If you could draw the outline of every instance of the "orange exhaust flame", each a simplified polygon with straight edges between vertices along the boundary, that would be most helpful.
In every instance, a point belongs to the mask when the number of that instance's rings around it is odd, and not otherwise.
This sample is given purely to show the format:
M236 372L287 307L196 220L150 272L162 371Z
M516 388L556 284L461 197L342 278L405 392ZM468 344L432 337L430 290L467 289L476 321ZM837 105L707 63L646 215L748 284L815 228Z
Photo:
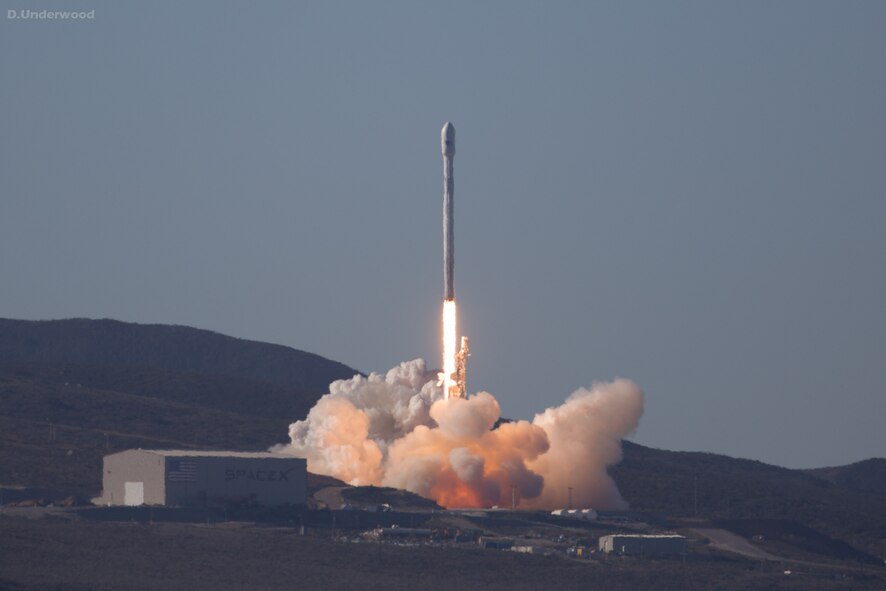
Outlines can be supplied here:
M454 300L445 300L443 307L443 369L442 382L444 393L444 398L449 399L454 393L456 397L458 388L455 377L456 369L456 357L457 353L456 346L457 336L456 317L456 304Z

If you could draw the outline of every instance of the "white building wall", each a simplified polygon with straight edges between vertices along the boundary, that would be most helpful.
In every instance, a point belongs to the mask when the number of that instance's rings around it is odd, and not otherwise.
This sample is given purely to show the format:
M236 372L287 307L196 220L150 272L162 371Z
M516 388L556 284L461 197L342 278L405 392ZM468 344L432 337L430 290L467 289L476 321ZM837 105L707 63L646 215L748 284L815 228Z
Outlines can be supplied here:
M103 493L97 502L101 504L120 505L128 504L126 492L128 482L130 491L130 502L134 502L133 496L137 483L141 483L142 493L142 503L152 505L161 505L165 503L164 471L165 459L161 456L154 455L141 450L129 450L105 456L103 463Z
M135 505L202 506L208 504L230 502L252 503L270 506L306 503L307 485L306 460L275 454L224 452L197 452L154 450L128 450L104 457L103 494L95 503L115 505Z

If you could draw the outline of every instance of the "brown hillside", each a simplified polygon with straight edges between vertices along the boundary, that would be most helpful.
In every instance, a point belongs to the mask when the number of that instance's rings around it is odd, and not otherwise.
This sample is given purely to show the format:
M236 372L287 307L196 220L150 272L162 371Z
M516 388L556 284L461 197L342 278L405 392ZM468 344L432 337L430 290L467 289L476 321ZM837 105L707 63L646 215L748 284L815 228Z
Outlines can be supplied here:
M816 529L881 558L886 552L886 495L864 494L848 490L800 470L792 470L755 461L701 452L675 452L650 448L624 441L624 460L610 470L623 495L635 510L657 512L665 515L711 519L769 519L792 520Z
M291 387L310 393L322 393L333 380L353 377L356 371L342 364L314 354L283 346L245 340L184 326L134 324L110 320L77 319L38 321L0 319L0 358L4 363L27 362L54 365L76 365L163 369L178 372L233 377Z

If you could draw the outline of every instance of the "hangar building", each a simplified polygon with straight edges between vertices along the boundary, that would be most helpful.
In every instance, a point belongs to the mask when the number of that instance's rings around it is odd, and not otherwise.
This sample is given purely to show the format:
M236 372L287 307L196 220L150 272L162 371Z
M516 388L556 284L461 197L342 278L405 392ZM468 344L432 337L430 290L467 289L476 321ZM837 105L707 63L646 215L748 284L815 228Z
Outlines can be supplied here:
M306 503L307 485L306 460L280 454L248 452L174 450L149 450L135 449L104 456L103 495L94 501L98 504L128 505L202 506L215 503L245 502L271 506Z
M641 555L645 556L662 555L678 555L687 553L687 538L676 534L616 534L599 537L599 551L605 553L612 553L624 555Z

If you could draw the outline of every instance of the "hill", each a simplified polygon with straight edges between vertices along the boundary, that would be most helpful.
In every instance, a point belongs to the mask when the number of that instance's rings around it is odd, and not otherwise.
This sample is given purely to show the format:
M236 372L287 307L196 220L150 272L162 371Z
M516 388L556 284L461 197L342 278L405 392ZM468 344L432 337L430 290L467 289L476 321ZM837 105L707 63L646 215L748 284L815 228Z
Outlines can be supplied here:
M142 447L264 450L271 444L286 440L288 421L284 416L276 420L257 416L246 416L205 406L177 402L133 394L123 391L48 382L26 376L0 371L0 483L6 485L35 486L66 490L84 496L94 495L101 489L101 462L104 455L125 449Z
M847 490L856 492L886 495L886 458L873 458L843 466L805 470L806 473L825 480Z
M134 447L167 447L260 450L287 440L288 424L303 417L332 380L352 377L356 371L342 364L290 348L244 340L187 327L131 324L108 320L21 321L0 319L0 485L52 487L87 496L100 491L101 459L106 454Z
M70 319L66 320L36 321L0 319L0 360L7 362L26 362L52 365L111 366L116 367L161 369L175 372L240 378L293 388L303 392L321 393L333 380L352 377L356 372L343 364L309 353L288 347L240 339L190 327L165 325L145 325L109 320Z
M653 512L676 517L724 520L781 520L789 530L794 522L808 526L881 558L886 548L886 495L848 489L808 471L788 469L756 461L700 452L677 452L650 448L629 442L623 442L624 458L621 463L611 468L610 472L633 510Z
M303 418L332 381L351 377L358 372L340 363L291 348L234 338L209 331L179 326L143 325L107 320L87 320L29 321L0 319L0 378L17 383L16 389L38 388L43 394L51 391L71 394L72 388L132 395L255 417L267 418L286 423ZM121 431L129 414L118 404L118 414L109 416L103 429ZM34 399L35 411L48 423L58 408L38 409L40 402ZM56 415L51 421L65 422Z

